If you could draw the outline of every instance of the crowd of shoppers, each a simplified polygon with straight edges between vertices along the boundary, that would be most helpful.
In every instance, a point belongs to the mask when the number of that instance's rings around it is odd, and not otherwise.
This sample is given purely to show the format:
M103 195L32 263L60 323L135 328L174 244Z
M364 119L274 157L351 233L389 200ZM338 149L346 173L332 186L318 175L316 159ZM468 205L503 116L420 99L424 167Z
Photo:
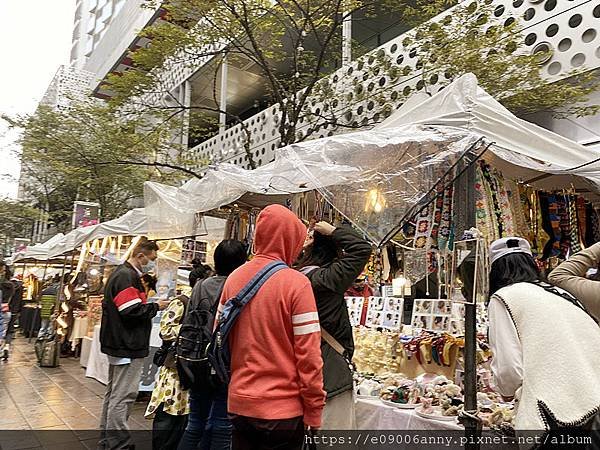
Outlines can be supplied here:
M224 240L214 251L214 269L197 261L190 275L191 296L153 302L147 300L156 295L156 278L150 275L158 249L157 243L143 239L137 244L128 261L114 269L105 287L100 338L102 350L109 358L109 375L101 418L101 448L119 449L134 448L126 425L132 405L136 398L144 359L148 355L152 320L160 310L164 310L160 321L161 353L153 359L161 366L145 416L153 420L153 449L303 449L304 434L319 429L336 430L355 429L352 363L354 341L344 294L367 295L369 291L361 274L371 255L372 246L349 226L336 227L326 222L318 222L308 229L288 208L273 204L262 210L257 220L250 262L245 244L235 240ZM588 348L600 348L600 302L596 293L600 277L587 275L600 267L600 243L578 253L557 267L544 281L526 239L511 237L495 241L490 248L489 341L493 351L492 370L499 393L507 399L516 399L516 429L560 430L565 427L600 429L600 355ZM177 344L183 326L202 316L207 335L224 323L233 309L240 310L227 342L230 355L228 383L212 374L207 379L189 383L178 362ZM13 299L22 295L22 285L7 283L8 268L0 264L2 307L0 338L8 342ZM52 327L46 321L56 303L57 286L53 283L42 290L42 335ZM282 265L260 285L256 278L275 263ZM248 302L242 302L241 294L257 284Z

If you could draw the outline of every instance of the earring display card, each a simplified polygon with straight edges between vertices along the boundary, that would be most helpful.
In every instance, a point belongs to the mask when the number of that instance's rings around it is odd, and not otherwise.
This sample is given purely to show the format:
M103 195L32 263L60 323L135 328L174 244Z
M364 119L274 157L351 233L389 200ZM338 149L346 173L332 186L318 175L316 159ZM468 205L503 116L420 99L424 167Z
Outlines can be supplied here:
M193 239L188 239L184 242L182 252L182 265L187 266L191 266L193 259L200 259L202 263L206 262L208 247L207 242L201 241L197 241Z
M431 315L413 315L412 321L411 323L413 328L418 329L424 329L428 330L431 329L432 317Z
M361 315L362 317L363 305L366 299L363 297L345 297L349 315L351 326L356 326L360 325Z
M452 320L452 302L444 299L414 299L413 310L411 325L415 328L437 331L450 331Z
M402 316L404 304L403 299L399 298L385 297L369 297L369 304L367 312L367 316L365 326L370 327L377 327L396 330L400 328L402 324Z

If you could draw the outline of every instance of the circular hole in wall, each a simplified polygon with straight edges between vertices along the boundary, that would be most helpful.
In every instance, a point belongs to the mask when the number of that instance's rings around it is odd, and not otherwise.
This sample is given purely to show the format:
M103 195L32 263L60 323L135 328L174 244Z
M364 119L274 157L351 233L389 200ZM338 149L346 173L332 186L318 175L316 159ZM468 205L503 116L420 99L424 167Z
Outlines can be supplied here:
M572 42L570 38L564 38L559 42L558 47L559 51L563 52L567 51L571 48L572 44Z
M385 77L383 77L379 79L379 84L382 88L386 83L386 79Z
M536 13L534 8L530 8L526 10L523 16L524 20L527 21L528 21L534 18L535 14Z
M398 50L398 46L397 44L393 44L390 49L391 54L392 53L394 53Z
M525 44L528 46L530 46L534 44L537 40L537 35L534 33L529 33L525 38Z
M582 40L584 43L588 43L593 41L596 38L597 34L596 30L594 29L587 29L582 35Z
M548 37L552 37L554 36L558 33L559 29L559 26L556 24L552 24L546 28L546 34Z
M397 100L399 95L398 92L399 91L393 91L391 94L391 99L393 100Z
M600 18L600 5L599 5L595 7L593 11L593 16L596 18Z
M547 11L551 11L555 9L557 5L557 1L555 0L547 0L544 6L544 9Z
M511 25L515 22L515 19L512 17L508 17L504 23L505 28L506 27L509 27Z
M569 20L569 25L571 28L575 28L579 26L582 22L582 16L579 14L574 14Z
M525 0L514 0L513 3L513 7L516 8L517 8L523 5L524 1Z
M409 56L412 58L414 58L417 54L417 50L418 49L414 48L410 50Z
M416 85L416 89L418 90L422 90L424 87L424 82L423 80L419 80Z
M503 16L501 15L505 12L505 8L504 5L500 5L495 8L494 13L495 16L498 17Z
M584 54L582 53L577 53L572 57L571 61L571 65L574 67L578 67L582 66L585 62L586 58Z
M536 57L536 61L541 65L549 61L552 57L553 51L552 53L552 48L550 44L546 42L541 42L535 46L531 54Z
M409 96L412 90L411 87L407 86L403 89L403 94L405 97Z
M600 58L600 48L599 46L596 50L595 54L597 58Z
M399 65L401 65L404 60L404 55L399 55L397 59L396 58L396 63Z

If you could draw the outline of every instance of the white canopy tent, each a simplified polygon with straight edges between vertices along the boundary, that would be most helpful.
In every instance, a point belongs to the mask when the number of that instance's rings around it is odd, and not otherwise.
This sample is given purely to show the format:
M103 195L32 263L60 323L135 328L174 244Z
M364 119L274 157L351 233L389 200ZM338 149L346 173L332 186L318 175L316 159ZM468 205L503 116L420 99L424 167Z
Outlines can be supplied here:
M454 165L468 153L475 155L480 148L489 146L487 157L493 165L524 181L546 179L536 185L542 189L574 184L596 192L600 191L600 162L594 162L600 155L596 152L515 116L478 86L475 75L466 74L437 94L423 101L411 100L375 129L329 137L290 145L278 151L274 162L253 170L245 170L230 164L224 164L211 168L202 180L193 179L180 188L149 182L145 183L145 203L149 226L158 230L177 229L182 235L187 233L196 213L210 211L254 195L285 195L317 189L335 206L376 242L380 242L384 227L394 223L422 199L444 174L443 169ZM386 217L375 217L364 200L375 195L373 205L377 206L379 196L386 207Z
M101 239L106 237L151 235L152 233L148 224L144 208L137 208L129 211L122 216L115 219L92 226L75 229L65 235L60 233L43 243L28 247L26 251L13 256L12 263L29 259L45 261L61 256L78 248L87 242L97 239ZM225 220L209 217L205 219L204 235L208 238L217 240L222 238L225 224ZM164 229L160 234L163 239L175 238L184 236L171 233Z
M464 129L485 137L493 143L491 150L500 159L518 166L540 172L570 177L574 175L588 179L596 184L597 189L600 189L600 153L525 120L518 118L479 86L474 74L466 74L435 95L428 97L424 95L416 96L421 101L409 101L376 128L387 129L395 128L408 124L417 124L452 127ZM553 179L549 186L561 185Z

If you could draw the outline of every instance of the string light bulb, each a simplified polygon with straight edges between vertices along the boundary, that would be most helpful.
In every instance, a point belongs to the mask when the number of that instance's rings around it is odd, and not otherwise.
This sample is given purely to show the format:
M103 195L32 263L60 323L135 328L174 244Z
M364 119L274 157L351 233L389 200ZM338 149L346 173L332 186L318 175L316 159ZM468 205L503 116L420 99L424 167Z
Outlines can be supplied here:
M386 201L383 195L378 189L371 189L367 194L367 198L365 206L365 212L369 212L372 211L376 213L381 213L386 205Z

